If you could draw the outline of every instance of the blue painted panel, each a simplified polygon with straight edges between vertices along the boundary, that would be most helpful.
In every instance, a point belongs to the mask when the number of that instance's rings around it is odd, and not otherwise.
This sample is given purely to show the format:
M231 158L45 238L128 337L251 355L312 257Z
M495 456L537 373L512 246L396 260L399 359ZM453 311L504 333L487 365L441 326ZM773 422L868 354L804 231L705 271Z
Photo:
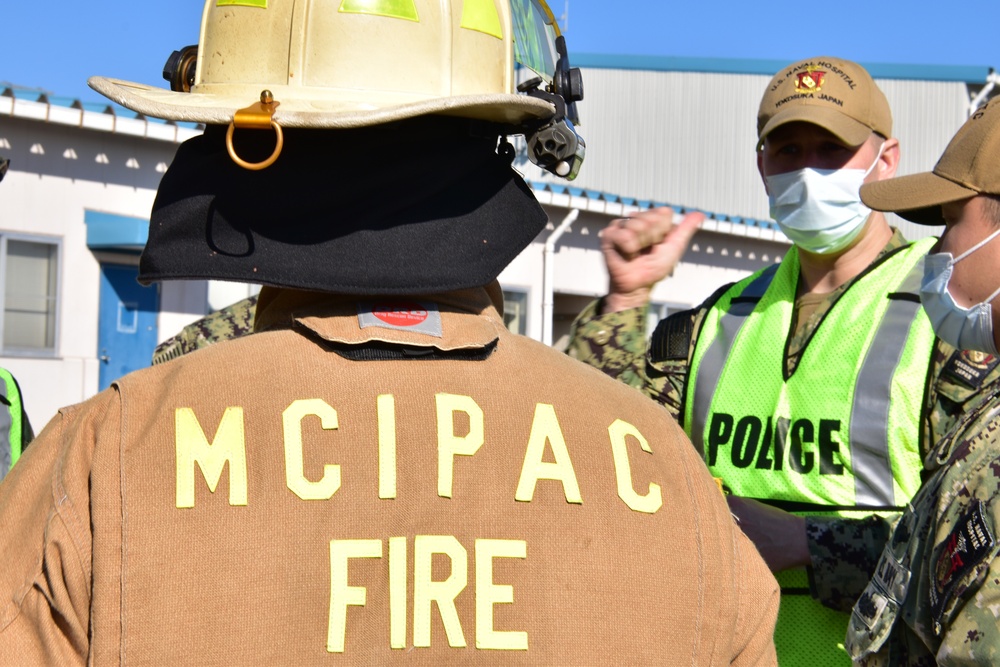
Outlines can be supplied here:
M150 365L152 354L157 342L157 317L159 306L159 294L157 286L143 287L137 281L138 268L134 266L102 264L100 297L98 355L100 367L99 380L100 390L105 389L116 379L130 372Z
M114 249L136 251L141 251L148 239L148 221L144 219L106 213L97 212L87 210L85 214L85 223L87 227L87 247L93 249Z

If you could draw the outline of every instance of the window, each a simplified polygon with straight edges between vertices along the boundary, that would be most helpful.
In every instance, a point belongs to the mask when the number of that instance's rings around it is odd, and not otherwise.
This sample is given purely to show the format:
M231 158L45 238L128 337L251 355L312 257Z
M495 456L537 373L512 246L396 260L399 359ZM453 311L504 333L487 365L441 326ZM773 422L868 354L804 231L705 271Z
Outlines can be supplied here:
M525 292L503 289L504 303L504 322L508 329L513 333L521 335L525 335L527 330L526 324L527 314L527 293Z
M2 349L4 354L55 353L56 340L59 244L6 236L0 236L0 262L3 266L2 275L4 282L2 320Z

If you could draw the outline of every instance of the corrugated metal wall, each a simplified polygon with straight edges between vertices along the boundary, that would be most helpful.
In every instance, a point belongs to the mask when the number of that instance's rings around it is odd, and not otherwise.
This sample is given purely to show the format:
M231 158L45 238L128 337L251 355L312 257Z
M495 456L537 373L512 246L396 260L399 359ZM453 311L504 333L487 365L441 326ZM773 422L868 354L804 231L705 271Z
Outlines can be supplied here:
M951 138L968 117L970 97L967 85L963 83L897 80L880 80L876 81L887 97L894 116L894 132L900 143L901 159L897 175L904 175L931 170ZM934 233L939 233L940 228L928 228L913 224L893 215L890 223L900 228L908 238L915 239Z
M584 68L585 99L580 105L581 131L587 143L587 157L579 178L570 185L624 196L665 202L735 216L769 219L767 202L755 162L756 112L769 75ZM966 83L888 79L876 81L887 96L894 113L896 135L901 141L900 175L931 169L950 138L967 117L969 94ZM926 235L928 231L894 217L892 221L910 238ZM554 180L530 165L526 175L534 180Z

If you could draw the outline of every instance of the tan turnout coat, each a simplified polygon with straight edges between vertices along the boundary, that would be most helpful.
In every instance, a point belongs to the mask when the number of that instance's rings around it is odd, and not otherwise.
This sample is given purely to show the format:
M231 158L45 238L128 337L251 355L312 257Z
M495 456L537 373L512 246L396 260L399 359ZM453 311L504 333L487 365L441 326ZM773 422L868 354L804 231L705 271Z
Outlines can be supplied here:
M0 664L266 665L419 663L774 665L771 637L778 601L778 586L734 521L698 454L666 412L634 390L532 340L508 334L497 311L499 289L493 286L435 296L364 300L275 290L262 294L255 333L131 374L88 402L61 410L0 487Z

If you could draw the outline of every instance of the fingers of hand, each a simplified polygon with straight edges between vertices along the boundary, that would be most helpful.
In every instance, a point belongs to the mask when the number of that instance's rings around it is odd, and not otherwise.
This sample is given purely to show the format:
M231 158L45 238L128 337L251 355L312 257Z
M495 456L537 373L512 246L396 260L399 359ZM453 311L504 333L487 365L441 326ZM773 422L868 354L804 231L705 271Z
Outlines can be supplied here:
M677 227L692 237L698 228L699 229L706 218L705 214L699 211L696 211L685 214L681 219Z
M705 215L699 211L687 214L680 218L677 223L673 228L670 235L672 241L680 247L686 249L705 219Z
M609 243L620 253L626 257L633 257L649 251L655 246L663 242L673 229L672 210L666 209L671 214L665 215L662 209L639 212L630 217L613 220L605 230L604 239Z

